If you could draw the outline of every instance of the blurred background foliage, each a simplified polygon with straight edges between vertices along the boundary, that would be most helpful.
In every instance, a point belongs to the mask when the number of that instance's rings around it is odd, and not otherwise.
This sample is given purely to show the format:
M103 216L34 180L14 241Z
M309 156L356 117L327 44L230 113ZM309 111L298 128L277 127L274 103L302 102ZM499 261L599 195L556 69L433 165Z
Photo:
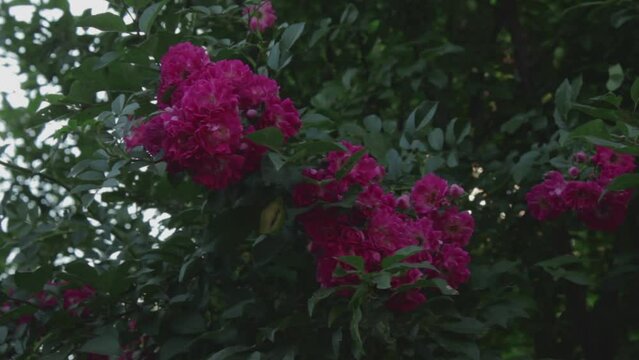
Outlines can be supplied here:
M221 192L207 192L182 178L165 175L163 163L124 151L122 140L130 128L129 118L152 114L159 59L171 44L187 40L206 46L215 59L240 58L280 81L283 96L291 97L303 112L302 141L346 139L362 144L389 169L389 187L400 193L423 173L433 171L465 187L477 226L471 245L473 278L452 301L432 299L418 315L365 317L362 323L366 358L469 359L635 359L639 357L639 243L637 239L639 205L634 198L624 227L612 235L589 231L569 216L544 225L527 216L523 194L549 170L568 168L571 153L604 141L622 151L638 154L637 132L639 5L636 1L515 0L273 1L280 27L260 35L247 33L239 14L243 1L151 0L111 0L111 14L71 16L67 0L0 0L0 44L2 56L17 60L29 100L27 107L14 107L4 96L0 114L2 133L2 193L0 249L3 289L18 288L18 297L54 278L93 283L102 295L93 305L101 317L83 325L59 316L39 319L58 329L44 341L29 333L13 338L0 331L0 351L19 358L64 357L92 339L104 339L112 328L123 334L125 323L117 314L134 314L143 331L153 337L161 358L200 358L228 351L210 359L237 358L299 359L349 357L350 337L325 323L328 316L348 328L348 322L327 305L313 319L306 318L306 301L317 287L307 265L311 260L289 214L286 226L276 235L258 236L258 213L299 179L292 175L305 163L292 161L278 170L270 162L244 185ZM34 11L30 21L21 21L11 14L17 6L31 6ZM293 159L304 147L292 144L287 154ZM12 318L30 311L25 305ZM59 92L42 91L53 84Z

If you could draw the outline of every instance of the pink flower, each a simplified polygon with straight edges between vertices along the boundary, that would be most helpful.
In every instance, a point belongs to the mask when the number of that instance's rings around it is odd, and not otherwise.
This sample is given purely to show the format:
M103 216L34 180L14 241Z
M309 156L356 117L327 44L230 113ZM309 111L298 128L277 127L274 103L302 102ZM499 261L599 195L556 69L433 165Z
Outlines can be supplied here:
M424 217L413 221L410 225L410 232L416 244L422 246L425 250L432 251L436 251L442 245L442 232L435 229L434 221L428 217ZM418 262L431 260L428 252L423 252L414 259Z
M274 126L280 130L285 138L291 137L298 133L301 127L301 121L299 117L299 113L290 99L281 100L277 99L271 99L266 104L266 108L263 116L260 122L259 128Z
M310 183L301 183L294 187L292 195L294 204L299 207L306 207L311 205L316 202L319 198L321 193L321 189L319 185Z
M383 188L377 184L373 184L366 187L358 196L356 201L357 201L358 208L366 214L370 214L373 212L377 212L382 209L391 210L391 211L395 208L396 200L393 194L384 192Z
M561 194L568 207L578 210L591 209L595 207L603 190L600 185L593 181L571 181L566 184L565 191Z
M357 163L353 168L349 174L348 179L362 186L366 186L371 183L375 183L381 181L385 173L384 169L375 159L368 155L364 155Z
M460 247L467 244L474 230L474 221L470 213L451 208L447 196L461 196L463 189L459 186L452 187L451 192L446 181L434 175L427 175L414 186L411 195L405 194L397 198L391 193L386 192L380 184L386 171L375 159L366 154L362 155L349 172L336 179L353 155L364 150L361 146L343 142L346 151L333 151L326 154L325 167L314 169L303 169L303 176L318 183L305 182L296 186L293 192L293 198L296 205L306 207L318 202L333 203L340 201L355 184L362 188L351 208L325 207L321 203L297 218L310 240L308 250L315 256L317 268L317 281L324 287L356 284L362 280L352 274L341 277L333 275L338 265L346 270L352 270L350 265L341 263L339 257L347 255L359 256L364 260L366 273L381 270L382 260L409 246L419 246L423 249L403 260L408 263L430 262L442 270L441 274L436 270L411 269L391 279L391 288L396 289L406 284L412 284L421 279L443 276L455 287L466 281L470 275L468 267L471 257ZM393 293L385 305L393 311L402 312L414 310L427 299L418 288L410 291ZM419 216L404 211L412 205ZM350 296L353 291L342 291L339 295Z
M448 244L443 245L440 253L435 262L435 266L445 274L445 278L449 285L454 288L457 288L468 280L470 276L470 272L467 267L470 262L470 255L460 247L456 245Z
M200 161L200 165L191 169L192 175L194 181L211 189L221 189L225 188L241 179L243 175L244 157L233 154L226 155L219 154L214 157L205 159L207 161Z
M560 172L553 171L546 174L544 182L540 184L533 186L530 191L526 194L526 200L531 213L537 220L547 220L556 218L564 212L567 207L563 197L566 183Z
M618 153L609 148L601 146L596 146L596 153L593 157L593 162L600 167L600 183L605 186L613 179L618 176L624 174L629 173L634 171L636 167L635 165L634 156L626 154Z
M216 79L225 80L231 83L234 88L244 88L248 87L248 83L255 77L262 77L259 75L253 74L249 66L239 60L222 60L212 63L207 70L211 72L211 76ZM273 80L263 77L274 83L277 89L277 83ZM270 91L271 94L277 94L277 91Z
M93 297L95 293L95 289L89 285L85 285L80 288L72 289L68 289L64 291L63 296L63 308L68 311L72 316L84 318L90 316L90 310L83 306L84 303L92 297Z
M169 104L170 99L164 99L165 95L186 79L192 74L204 68L210 61L206 52L202 47L196 46L188 42L183 42L170 47L167 53L162 57L161 61L160 72L161 76L160 87L158 93L158 103L160 107L164 107Z
M410 208L410 195L408 194L403 194L397 198L395 206L400 209L404 210Z
M262 32L274 25L277 19L275 11L272 6L271 1L264 1L257 5L249 5L243 10L243 14L248 16L249 27L251 31L258 32Z
M450 208L442 215L437 223L439 228L442 232L444 242L456 244L460 246L466 246L469 242L474 230L475 225L473 217L469 213L464 211L460 212L453 208Z
M414 237L412 236L409 224L398 214L392 211L386 210L381 210L373 213L370 218L367 228L366 236L368 241L374 248L385 256L391 255L396 251L404 247L416 244Z
M573 154L573 160L578 163L583 163L587 162L589 158L587 154L585 152L581 151L577 152L578 153Z
M433 174L428 174L414 184L411 193L411 203L416 212L420 215L425 215L437 210L444 204L448 188L448 183L443 179Z
M170 120L165 122L164 131L165 136L163 140L164 159L179 165L182 167L187 167L191 166L193 157L198 153L199 148L195 136L196 126L191 122L185 121L177 116L171 116Z
M277 82L265 76L252 74L254 75L247 78L245 82L241 84L238 91L239 95L240 105L243 108L258 108L264 103L274 100L279 99L279 87Z
M611 192L607 192L594 208L585 208L578 213L579 217L590 229L611 232L616 230L624 222L628 206L632 193L629 191L615 191Z
M162 142L165 136L164 124L171 118L172 114L167 112L154 116L148 121L140 125L134 129L132 135L126 138L125 141L127 148L131 149L138 146L143 146L150 154L155 155L161 151L162 147Z
M163 154L163 159L167 164L167 170L172 173L184 171L188 172L193 180L211 189L221 189L237 182L250 173L259 169L263 156L268 149L249 140L247 136L256 130L268 126L274 126L280 129L286 139L297 134L301 126L299 113L290 99L280 100L278 83L264 76L253 73L250 67L238 60L210 61L204 49L189 43L181 43L170 48L161 61L161 82L158 94L158 106L166 111L133 129L131 135L125 139L128 149L141 145L152 155Z
M219 113L234 112L239 121L239 116L237 113L237 97L234 93L230 83L228 81L215 79L212 80L202 79L193 82L185 91L184 95L180 101L179 106L185 119L194 121L202 119L210 119L214 120Z
M580 174L580 172L581 172L579 168L572 166L574 167L570 167L568 171L569 175L573 178L577 178Z
M452 197L450 198L456 199L462 196L465 192L465 191L462 187L457 184L451 184L448 190L447 196Z
M201 150L209 155L214 156L221 154L232 154L237 147L241 140L242 132L242 125L236 113L230 112L223 112L216 114L215 118L210 118L201 122L199 127L195 131L194 135Z

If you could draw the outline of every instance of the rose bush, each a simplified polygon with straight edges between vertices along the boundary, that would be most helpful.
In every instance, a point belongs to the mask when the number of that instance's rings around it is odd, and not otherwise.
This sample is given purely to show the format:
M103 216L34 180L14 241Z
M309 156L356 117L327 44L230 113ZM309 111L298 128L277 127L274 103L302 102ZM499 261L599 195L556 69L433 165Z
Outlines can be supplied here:
M17 105L4 93L0 113L2 137L0 163L0 357L11 359L495 359L635 359L639 354L636 280L639 273L638 206L633 188L639 185L634 156L639 155L639 86L633 26L639 15L633 2L516 1L351 1L347 2L134 0L108 1L109 11L74 14L68 0L0 2L1 54L21 72L27 105ZM31 13L28 21L16 15L19 10Z

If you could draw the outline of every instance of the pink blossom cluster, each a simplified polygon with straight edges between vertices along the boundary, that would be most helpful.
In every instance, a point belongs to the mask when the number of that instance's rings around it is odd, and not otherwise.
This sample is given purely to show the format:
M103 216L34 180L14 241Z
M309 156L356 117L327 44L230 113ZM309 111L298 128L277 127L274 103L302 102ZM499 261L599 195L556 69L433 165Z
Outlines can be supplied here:
M71 316L85 318L90 315L90 310L85 307L85 303L95 294L95 289L89 285L85 285L79 288L67 288L62 293L62 297L60 298L58 289L67 285L67 281L51 281L46 284L44 289L32 295L28 302L42 310L52 310L62 305L62 308L68 312ZM19 305L14 300L10 300L0 305L0 312L5 313L9 312L15 307ZM30 323L34 318L30 315L25 315L18 320L19 323ZM11 297L14 293L14 289L9 289L8 294Z
M262 32L274 25L277 19L276 13L272 5L271 1L263 1L256 5L248 5L243 9L243 13L248 22L249 29L254 32Z
M573 155L574 165L568 171L568 179L560 171L552 171L546 174L543 182L532 187L526 195L529 210L534 217L539 220L550 220L555 219L568 210L573 210L584 224L591 229L605 231L614 231L623 223L632 192L628 190L620 191L605 191L606 187L617 177L635 170L634 156L618 153L607 147L597 146L595 154L591 157L582 151Z
M334 272L340 262L339 257L350 255L360 256L364 259L366 271L380 271L383 259L408 246L421 246L424 250L408 258L406 262L417 263L427 261L434 265L440 272L415 268L400 276L393 278L391 284L393 288L413 283L423 278L442 277L454 288L467 281L470 275L468 268L470 257L464 248L468 243L474 230L474 220L469 212L459 210L455 203L465 192L459 185L450 185L443 179L433 174L427 175L415 183L410 193L397 196L384 190L380 184L385 174L384 168L372 157L364 154L344 177L338 178L339 171L355 153L364 151L362 147L342 142L347 151L334 151L327 154L324 167L306 169L302 172L307 181L297 185L292 193L296 206L312 208L297 218L310 238L309 251L317 258L316 278L323 287L356 284L359 280L355 275L335 276ZM421 290L413 289L408 291L395 293L386 304L390 309L401 312L412 311L427 299ZM349 191L361 188L352 208L340 210L330 205L343 200ZM341 264L345 269L349 266ZM328 206L313 206L323 204Z
M15 290L11 288L7 290L7 295L9 299L0 305L0 317L27 303L31 306L43 311L51 311L61 309L67 312L70 316L80 318L86 318L91 314L89 309L86 306L86 302L95 294L95 290L91 287L87 285L77 288L67 288L63 290L68 284L66 281L49 281L42 290L30 295L27 300L21 300L14 298L15 294ZM44 330L34 322L35 316L31 314L26 314L19 317L14 324L17 329L27 326L33 331L40 334Z
M161 60L161 77L157 100L161 112L133 130L132 135L126 139L127 148L142 146L153 155L162 154L169 172L187 171L195 181L211 189L221 189L239 181L246 175L258 169L262 155L266 152L265 148L250 141L245 135L266 127L277 127L286 139L298 133L301 125L298 111L290 99L280 99L278 83L267 77L253 73L247 65L238 60L225 60L211 62L204 48L186 42L172 46Z
M68 281L51 281L46 284L43 290L37 292L30 297L27 302L41 310L46 311L50 311L61 309L67 312L70 316L83 319L89 318L92 313L86 306L87 302L96 295L96 291L91 285L86 285L76 288L64 288L68 285ZM149 336L143 335L122 349L122 353L117 360L131 360L141 353L144 353L145 359L150 359L155 358L154 354L149 352L145 345L150 341ZM11 299L0 305L0 314L7 313L18 307L22 303ZM35 319L33 315L23 315L17 321L16 325L27 325L34 326L33 322ZM111 358L108 356L89 353L87 359L101 360ZM129 331L134 332L138 329L135 321L129 321ZM15 289L9 289L7 293L8 297L13 297L15 293Z

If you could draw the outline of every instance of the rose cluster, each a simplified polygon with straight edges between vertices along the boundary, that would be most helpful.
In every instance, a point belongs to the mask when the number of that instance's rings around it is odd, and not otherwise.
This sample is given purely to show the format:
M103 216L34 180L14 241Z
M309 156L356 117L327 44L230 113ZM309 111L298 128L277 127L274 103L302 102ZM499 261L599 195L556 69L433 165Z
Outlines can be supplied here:
M87 301L95 295L95 289L89 285L85 285L79 288L67 288L62 291L60 290L69 284L65 281L50 281L45 285L44 289L32 295L27 302L32 305L42 310L51 310L60 306L69 313L72 317L87 318L90 314L90 310L85 306ZM0 312L7 313L20 304L13 300L8 300L0 306ZM17 322L21 324L29 324L33 319L33 315L24 315ZM14 289L8 289L8 296L12 297L14 293Z
M532 187L526 195L529 210L534 217L539 220L552 220L569 210L573 210L584 224L591 229L605 231L614 231L623 223L632 192L628 190L618 191L604 191L610 182L620 175L634 171L635 167L634 156L618 153L606 147L597 146L595 155L589 156L583 152L579 152L573 155L574 165L568 171L568 180L560 171L552 171L546 174L543 182Z
M41 311L49 311L64 310L72 317L80 319L84 321L90 318L93 314L88 307L88 302L96 295L96 291L91 285L84 285L80 287L68 287L68 281L49 281L42 290L31 295L27 300L21 301L12 298L15 294L15 289L10 289L6 292L10 299L0 305L0 314L6 314L17 308L22 304L27 303ZM150 359L155 358L151 350L146 346L150 340L148 336L144 335L134 338L134 340L122 349L122 353L117 360L131 360L136 358L140 358L140 354L144 354L146 359ZM33 315L22 315L16 320L16 327L27 326L33 331L40 331L35 321L36 317ZM95 360L108 359L110 356L88 353L86 358ZM134 332L137 330L136 321L129 321L129 331Z
M300 131L301 123L298 112L291 99L281 99L277 82L265 76L253 73L247 65L238 60L225 60L211 62L204 49L187 42L172 46L161 60L161 77L157 100L161 112L136 128L126 142L129 148L142 146L153 155L161 155L169 172L187 171L195 181L211 189L221 189L239 181L246 175L258 169L262 155L266 152L265 148L254 143L245 136L265 127L277 127L286 140Z
M294 187L293 200L298 207L312 207L298 218L310 239L309 250L317 260L316 278L323 287L355 284L359 281L355 275L335 276L334 272L340 262L339 257L350 255L360 256L364 259L366 271L379 271L383 259L408 246L421 246L423 250L408 258L407 262L417 263L428 261L440 271L411 269L405 274L392 279L391 284L393 288L413 283L420 279L442 277L454 288L467 281L470 275L468 268L470 257L463 247L468 244L474 229L474 220L469 212L459 210L454 204L465 192L459 185L450 185L443 179L433 174L427 175L415 183L410 193L397 196L384 190L380 185L385 173L384 168L372 157L367 154L361 155L363 147L344 142L345 151L334 151L327 154L324 167L304 169L303 175L308 180ZM427 299L421 290L413 289L408 291L394 293L386 305L393 310L403 312L413 310ZM353 207L341 210L331 204L342 201L357 188L361 190L356 196ZM343 168L352 156L361 156L349 172L345 174Z

